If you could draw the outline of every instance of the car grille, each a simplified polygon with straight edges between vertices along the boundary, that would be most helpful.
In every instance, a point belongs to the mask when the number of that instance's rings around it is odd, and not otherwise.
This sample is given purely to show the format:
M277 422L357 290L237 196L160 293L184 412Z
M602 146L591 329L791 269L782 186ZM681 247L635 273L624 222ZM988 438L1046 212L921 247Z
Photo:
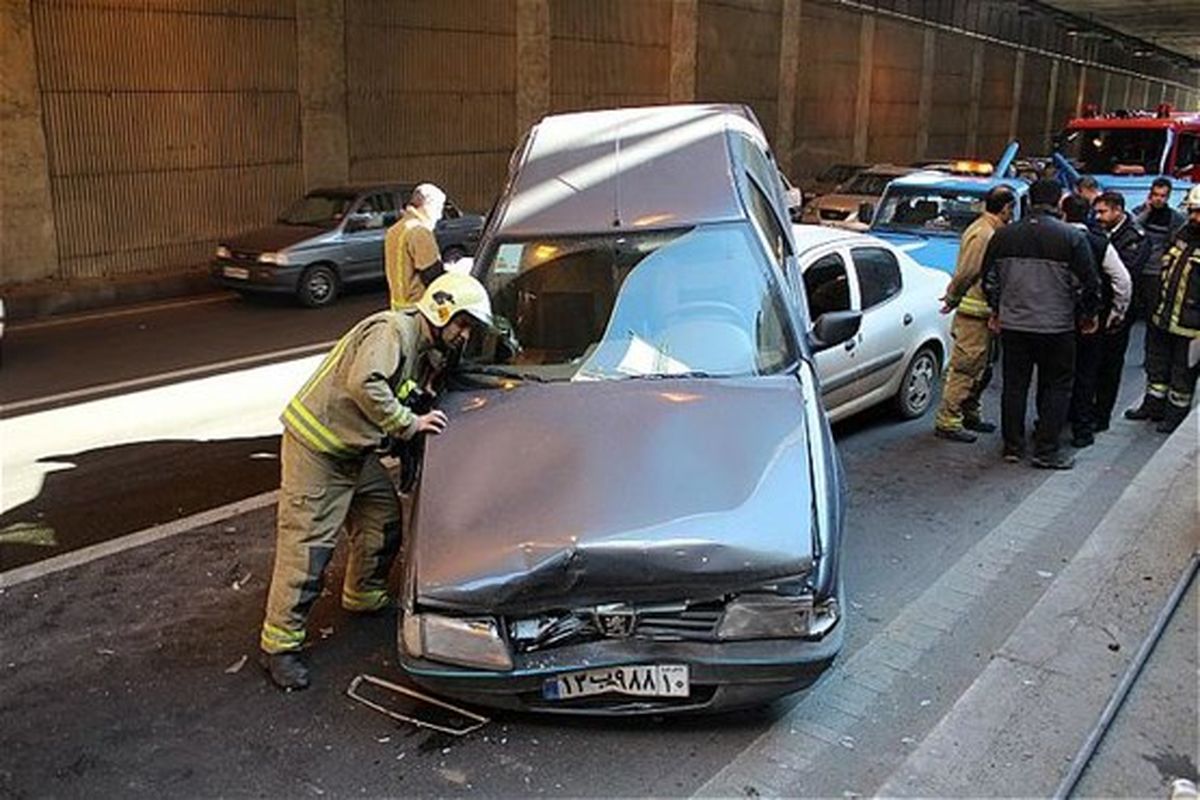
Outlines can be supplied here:
M843 220L847 217L847 212L843 210L822 208L819 213L822 220L831 221L838 221Z
M597 624L593 609L580 609L551 612L529 619L507 619L510 640L516 652L530 652L568 645L602 640L606 638L630 638L659 641L716 641L718 629L724 609L724 601L712 601L703 603L682 603L651 605L632 608L634 623L628 636L606 636Z

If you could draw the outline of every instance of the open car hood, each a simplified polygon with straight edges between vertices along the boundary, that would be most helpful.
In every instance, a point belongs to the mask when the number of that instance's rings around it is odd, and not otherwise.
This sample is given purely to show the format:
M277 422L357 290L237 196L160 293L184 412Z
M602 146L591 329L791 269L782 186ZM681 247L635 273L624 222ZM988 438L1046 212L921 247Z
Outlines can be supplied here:
M469 612L516 613L610 602L645 602L708 598L808 572L813 566L812 493L800 383L787 375L743 380L650 379L520 386L449 394L443 405L452 420L446 433L429 439L409 550L418 604Z

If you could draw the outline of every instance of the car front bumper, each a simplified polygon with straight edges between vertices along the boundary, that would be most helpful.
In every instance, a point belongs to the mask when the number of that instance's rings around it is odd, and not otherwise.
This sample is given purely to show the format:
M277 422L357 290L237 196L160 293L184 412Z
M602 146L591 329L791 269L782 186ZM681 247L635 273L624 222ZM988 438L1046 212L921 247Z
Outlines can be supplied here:
M457 667L406 655L401 644L400 665L416 683L436 693L478 705L522 711L614 716L621 715L715 712L758 705L810 686L831 666L843 643L844 618L822 640L778 639L729 642L673 642L636 639L607 639L514 655L514 670L503 672ZM687 664L691 690L688 698L655 698L608 694L569 700L543 699L542 686L548 680L566 673L617 666L649 664Z
M222 259L213 261L210 266L210 277L217 285L241 291L296 293L303 267L296 265L282 265L264 264Z

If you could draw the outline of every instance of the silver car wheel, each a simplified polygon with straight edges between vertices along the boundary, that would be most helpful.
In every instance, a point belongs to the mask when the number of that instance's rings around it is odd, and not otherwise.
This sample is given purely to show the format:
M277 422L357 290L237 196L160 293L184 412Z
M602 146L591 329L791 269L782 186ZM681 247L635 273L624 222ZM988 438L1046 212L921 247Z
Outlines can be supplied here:
M932 402L938 375L938 366L934 353L924 348L915 355L907 370L901 392L901 409L905 417L914 418L922 416L928 409Z

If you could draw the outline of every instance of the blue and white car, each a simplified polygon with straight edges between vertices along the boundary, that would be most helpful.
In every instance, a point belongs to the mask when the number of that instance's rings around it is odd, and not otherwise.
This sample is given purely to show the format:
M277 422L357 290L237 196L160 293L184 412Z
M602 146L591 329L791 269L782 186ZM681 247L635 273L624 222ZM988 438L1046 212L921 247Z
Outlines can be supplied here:
M890 183L873 214L869 233L892 244L922 265L953 274L955 268L961 234L983 211L984 196L996 185L1009 186L1018 198L1013 220L1020 219L1028 213L1028 183L1020 178L1005 177L1018 149L1013 142L995 168L979 162L954 162L951 170L925 170L895 179Z

